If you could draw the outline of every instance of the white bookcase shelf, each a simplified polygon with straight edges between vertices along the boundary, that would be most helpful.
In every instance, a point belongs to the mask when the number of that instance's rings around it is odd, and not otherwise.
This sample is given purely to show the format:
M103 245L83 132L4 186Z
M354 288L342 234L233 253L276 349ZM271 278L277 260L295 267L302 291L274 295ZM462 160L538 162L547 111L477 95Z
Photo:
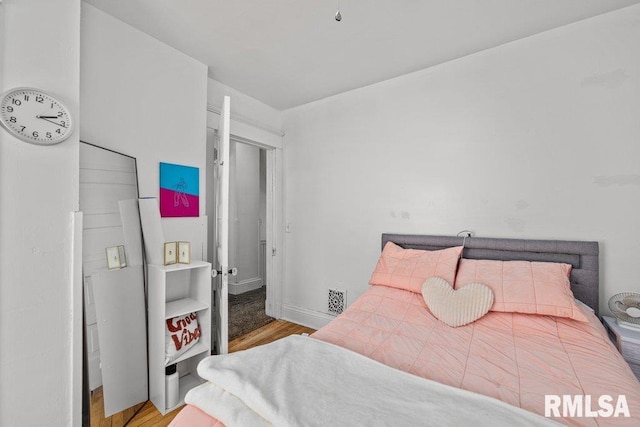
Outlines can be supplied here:
M209 305L191 298L186 298L178 300L169 302L166 305L165 319L168 319L186 314L193 312L197 312L203 310L209 309Z
M175 264L167 266L150 264L148 268L149 279L148 283L149 343L149 398L162 415L184 404L184 397L189 390L203 382L197 374L196 370L199 362L210 354L211 332L211 264L201 261L194 261L190 264ZM174 361L166 363L165 352L165 337L166 319L196 312L201 333L199 341L191 348ZM180 399L178 406L166 408L165 373L165 366L176 363L179 376Z
M175 360L168 363L165 363L165 367L172 364L179 363L192 357L197 356L209 350L209 347L201 342L199 342Z

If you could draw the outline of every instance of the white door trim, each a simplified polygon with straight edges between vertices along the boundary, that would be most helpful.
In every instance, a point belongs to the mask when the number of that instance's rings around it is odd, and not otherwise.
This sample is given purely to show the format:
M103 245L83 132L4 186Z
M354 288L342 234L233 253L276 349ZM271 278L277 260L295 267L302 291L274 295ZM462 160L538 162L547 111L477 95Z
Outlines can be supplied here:
M267 238L266 263L267 300L265 306L266 314L277 319L282 318L282 295L284 280L284 267L283 262L284 258L283 213L283 173L282 169L283 150L279 148L273 148L267 151L267 184L266 205L267 209L266 222L266 234Z

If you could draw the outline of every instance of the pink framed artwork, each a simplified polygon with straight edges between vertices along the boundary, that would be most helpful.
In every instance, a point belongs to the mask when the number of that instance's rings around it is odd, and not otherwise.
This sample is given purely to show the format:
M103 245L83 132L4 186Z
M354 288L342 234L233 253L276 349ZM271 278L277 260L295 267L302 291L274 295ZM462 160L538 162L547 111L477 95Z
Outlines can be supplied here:
M160 163L160 212L162 217L199 217L199 168L187 166L165 163Z

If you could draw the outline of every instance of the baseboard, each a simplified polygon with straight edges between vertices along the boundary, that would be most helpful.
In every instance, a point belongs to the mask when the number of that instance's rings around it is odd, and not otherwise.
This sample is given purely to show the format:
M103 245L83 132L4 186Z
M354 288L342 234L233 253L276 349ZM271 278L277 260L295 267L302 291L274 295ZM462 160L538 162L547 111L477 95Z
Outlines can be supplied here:
M315 329L320 329L336 317L329 314L315 311L300 307L284 304L282 306L282 319L291 322Z
M256 277L233 284L229 284L229 294L237 295L257 289L263 286L263 279L259 277Z

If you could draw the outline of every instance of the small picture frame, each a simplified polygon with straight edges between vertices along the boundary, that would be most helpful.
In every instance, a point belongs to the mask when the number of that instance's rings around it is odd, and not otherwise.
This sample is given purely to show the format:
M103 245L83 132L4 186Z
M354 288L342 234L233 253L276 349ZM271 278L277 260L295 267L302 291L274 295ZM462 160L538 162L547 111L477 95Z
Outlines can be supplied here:
M187 264L191 263L190 262L190 242L186 242L182 241L183 242L178 242L178 263Z
M167 242L165 243L164 244L164 265L168 265L175 264L177 260L177 242Z
M120 245L119 247L118 245L118 250L120 262L120 267L122 268L127 266L127 262L126 258L125 249L124 245Z
M121 264L119 248L117 245L113 247L107 247L106 249L107 265L109 270L121 268Z

